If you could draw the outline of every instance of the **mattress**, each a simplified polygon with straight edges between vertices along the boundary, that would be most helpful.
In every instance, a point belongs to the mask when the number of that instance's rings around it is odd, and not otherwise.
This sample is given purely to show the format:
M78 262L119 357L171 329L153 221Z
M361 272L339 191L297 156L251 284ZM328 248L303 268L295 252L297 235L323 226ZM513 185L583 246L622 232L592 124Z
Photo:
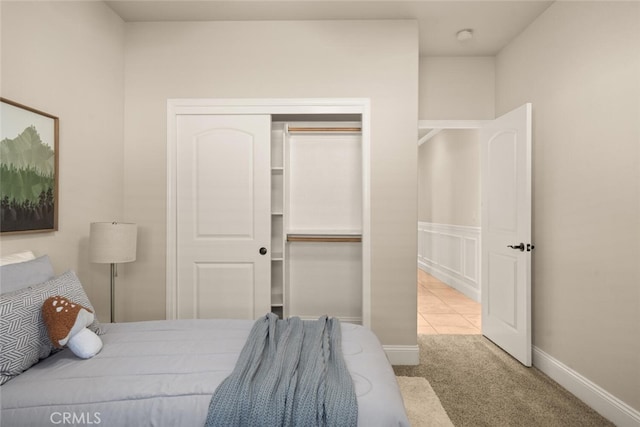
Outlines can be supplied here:
M231 372L253 324L251 320L231 320L211 319L137 322L116 324L104 324L103 349L97 356L86 360L79 359L66 349L47 358L1 387L2 408L0 422L2 426L28 426L58 424L121 426L203 426L211 397L216 388ZM377 338L371 331L361 326L342 323L342 338L344 357L354 383L358 404L358 426L409 426L395 375Z

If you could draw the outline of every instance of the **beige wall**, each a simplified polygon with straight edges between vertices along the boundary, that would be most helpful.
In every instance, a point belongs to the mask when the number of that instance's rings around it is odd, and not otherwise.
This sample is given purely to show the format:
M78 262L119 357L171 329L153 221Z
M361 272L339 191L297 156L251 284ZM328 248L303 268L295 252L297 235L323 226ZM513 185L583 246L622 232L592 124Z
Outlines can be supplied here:
M495 70L494 57L421 57L420 62L419 103L419 118L423 120L467 120L494 119L494 90Z
M536 247L533 258L533 337L535 345L633 407L640 411L640 45L640 2L556 2L496 57L496 113L502 114L526 102L533 103L534 242Z
M418 217L420 221L459 225L480 226L480 201L479 148L476 132L468 130L450 130L442 132L420 147L418 165ZM419 99L419 119L424 120L478 120L495 118L495 57L420 57Z
M125 130L125 214L140 225L139 258L131 267L126 282L128 300L124 305L127 320L156 319L165 317L166 173L166 99L171 98L289 98L360 97L371 98L372 136L371 159L372 289L372 326L384 344L412 345L416 343L416 287L417 155L418 57L417 24L412 21L311 21L301 22L127 23L126 37Z
M418 162L418 217L419 221L466 226L480 227L480 148L477 130L444 130L419 147Z
M77 272L101 318L108 321L109 303L109 266L90 265L87 254L89 223L93 221L120 219L122 214L123 154L124 22L101 2L1 2L1 96L59 117L59 231L21 235L3 235L0 240L0 251L4 254L30 248L38 255L49 254L57 274L71 268Z

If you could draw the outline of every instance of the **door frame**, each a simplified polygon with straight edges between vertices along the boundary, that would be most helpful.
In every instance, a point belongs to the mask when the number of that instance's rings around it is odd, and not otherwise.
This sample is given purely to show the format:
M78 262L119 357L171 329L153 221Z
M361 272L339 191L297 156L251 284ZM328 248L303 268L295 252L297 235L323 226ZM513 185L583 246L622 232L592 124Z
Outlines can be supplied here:
M493 122L497 119L479 120L419 120L418 125L419 135L421 130L426 131L418 140L418 147L432 138L441 131L447 129L475 129L479 130ZM533 319L531 310L529 310L529 332L528 337L530 346L532 346L532 338L530 330ZM482 301L483 278L482 270L480 271L479 277L479 281ZM483 241L485 233L484 229L481 225L480 232L480 240ZM528 359L522 363L526 366L531 366L531 354ZM484 194L485 183L481 182L481 194ZM529 293L529 307L531 307L531 293ZM527 107L531 112L531 104L527 102ZM481 164L480 175L483 176L483 167ZM482 257L480 261L480 268L483 266ZM529 280L531 280L531 270L529 270ZM481 258L484 250L480 250ZM532 184L530 180L529 190ZM509 351L502 349L507 353ZM530 133L529 137L533 137ZM531 175L532 171L528 173ZM481 247L484 245L481 243Z
M364 326L371 328L371 247L370 192L370 100L366 98L313 98L229 99L182 98L167 100L167 147L166 182L167 188L166 237L166 319L176 319L177 307L177 255L176 251L177 233L177 199L176 194L177 166L176 162L177 150L177 116L193 114L215 114L219 115L232 114L311 114L315 115L330 114L360 114L362 118L362 271L362 321Z

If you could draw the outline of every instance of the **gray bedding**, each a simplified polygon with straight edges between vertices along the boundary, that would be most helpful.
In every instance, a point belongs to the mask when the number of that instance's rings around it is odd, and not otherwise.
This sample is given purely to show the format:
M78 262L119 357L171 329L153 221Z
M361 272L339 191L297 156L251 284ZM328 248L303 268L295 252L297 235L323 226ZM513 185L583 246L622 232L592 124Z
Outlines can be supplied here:
M80 360L66 349L42 361L0 387L1 408L0 422L2 426L35 426L57 424L119 426L204 426L211 397L216 388L232 371L253 324L251 320L220 320L216 319L139 322L103 325L107 332L101 336L104 343L102 351L92 359ZM342 323L342 345L346 363L353 380L358 403L358 426L376 427L409 426L394 373L375 335L364 327Z

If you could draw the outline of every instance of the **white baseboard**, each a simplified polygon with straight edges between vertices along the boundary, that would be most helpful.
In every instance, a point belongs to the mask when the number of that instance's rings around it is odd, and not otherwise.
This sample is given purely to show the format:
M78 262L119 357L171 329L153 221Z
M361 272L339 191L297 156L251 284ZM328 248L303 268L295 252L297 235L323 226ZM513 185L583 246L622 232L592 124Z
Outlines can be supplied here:
M419 365L419 349L418 345L383 345L383 348L386 354L389 361L392 365Z
M362 317L334 316L337 318L343 323L349 323L353 324L362 325L363 321ZM321 315L307 315L293 314L289 314L289 318L294 316L298 317L302 320L311 320L316 321Z
M596 411L619 427L640 427L640 411L634 409L599 386L538 348L533 346L533 365L588 405Z

